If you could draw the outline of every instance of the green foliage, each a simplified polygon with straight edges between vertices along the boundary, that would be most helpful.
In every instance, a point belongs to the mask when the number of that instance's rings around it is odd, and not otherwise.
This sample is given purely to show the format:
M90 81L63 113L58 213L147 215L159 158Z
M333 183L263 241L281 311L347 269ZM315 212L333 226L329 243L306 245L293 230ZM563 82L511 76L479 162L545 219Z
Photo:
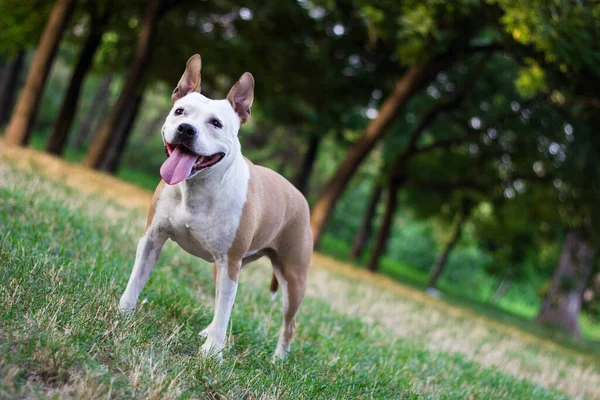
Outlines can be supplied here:
M48 1L38 0L25 1L19 0L0 0L0 58L12 58L18 51L33 47L37 42L47 19L53 3Z
M543 54L545 62L558 64L563 71L575 72L584 67L595 69L600 65L600 49L597 42L597 38L600 34L600 4L593 2L588 3L576 1L552 0L536 0L525 2L517 0L490 0L490 3L498 4L502 9L503 15L501 19L504 29L518 42L525 45L532 45L535 50Z

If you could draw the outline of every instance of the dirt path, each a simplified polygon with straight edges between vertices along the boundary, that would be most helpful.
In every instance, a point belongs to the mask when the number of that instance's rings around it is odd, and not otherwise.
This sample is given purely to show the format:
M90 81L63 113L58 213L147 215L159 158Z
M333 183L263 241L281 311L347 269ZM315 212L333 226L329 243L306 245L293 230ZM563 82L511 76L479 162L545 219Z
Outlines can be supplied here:
M308 296L323 299L342 312L359 317L366 321L379 323L400 337L436 351L462 354L487 367L495 367L503 372L536 382L543 386L556 388L574 397L600 398L600 366L594 364L595 359L561 347L549 341L505 325L475 313L430 297L422 292L384 277L372 274L315 253L309 281ZM22 169L46 176L52 180L63 183L88 195L99 195L112 200L128 209L147 209L152 193L110 176L92 171L77 165L67 163L61 159L29 149L9 147L0 141L0 164L10 164ZM0 187L3 179L10 179L10 174L0 173ZM258 273L264 275L268 273L268 268L262 267Z

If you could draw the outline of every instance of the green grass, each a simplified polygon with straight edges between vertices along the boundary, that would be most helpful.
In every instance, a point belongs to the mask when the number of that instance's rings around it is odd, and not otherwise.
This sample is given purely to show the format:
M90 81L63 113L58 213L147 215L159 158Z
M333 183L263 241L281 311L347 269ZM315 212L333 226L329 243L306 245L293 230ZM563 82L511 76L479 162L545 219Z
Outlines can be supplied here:
M368 323L333 308L323 300L307 297L298 317L299 325L290 358L285 362L273 365L270 361L281 319L280 305L269 301L268 284L269 270L263 266L249 267L242 277L223 364L203 359L198 351L202 342L197 333L208 324L212 316L212 285L209 265L187 255L172 244L166 246L156 271L141 295L141 303L130 318L122 318L115 307L127 280L143 218L141 213L128 211L102 199L84 197L75 191L28 174L4 171L0 190L0 397L117 398L324 398L456 398L513 398L544 399L567 398L561 393L480 365L462 355L430 351L417 341L402 340L378 323Z
M595 355L600 359L600 324L592 322L586 314L580 314L580 325L584 336L588 340L575 340L562 331L545 326L540 326L534 323L533 319L538 311L529 304L519 303L518 301L494 303L484 300L478 290L468 290L462 285L453 284L442 279L439 286L444 301L462 308L468 309L503 323L533 334L556 342L565 347ZM391 278L423 291L427 286L429 275L424 272L383 256L378 272ZM349 250L348 245L326 234L322 238L320 251L337 259L343 260L352 264L358 268L364 268L363 263L368 257L368 253L358 262L348 258Z

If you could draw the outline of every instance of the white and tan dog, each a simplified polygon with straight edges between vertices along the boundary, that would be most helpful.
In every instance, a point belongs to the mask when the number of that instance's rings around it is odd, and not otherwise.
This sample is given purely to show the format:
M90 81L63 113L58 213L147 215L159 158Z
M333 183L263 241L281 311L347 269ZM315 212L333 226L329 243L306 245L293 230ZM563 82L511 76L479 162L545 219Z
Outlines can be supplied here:
M220 356L226 336L226 332L238 285L238 275L245 265L263 256L270 257L274 273L270 288L273 293L281 286L284 318L274 358L284 358L289 351L295 328L295 317L305 293L307 273L313 249L312 235L309 225L309 208L302 194L283 177L271 170L253 164L242 156L238 133L241 125L248 120L253 99L254 81L251 74L245 72L223 100L212 100L200 94L200 80L201 60L199 55L193 55L187 63L186 69L172 96L174 104L161 131L168 157L160 169L162 180L155 191L148 217L146 230L138 245L134 267L125 291L120 300L119 309L127 315L134 309L141 291L155 265L163 245L167 239L173 240L189 253L213 263L213 278L216 287L214 319L202 333L208 337L201 349L203 353Z

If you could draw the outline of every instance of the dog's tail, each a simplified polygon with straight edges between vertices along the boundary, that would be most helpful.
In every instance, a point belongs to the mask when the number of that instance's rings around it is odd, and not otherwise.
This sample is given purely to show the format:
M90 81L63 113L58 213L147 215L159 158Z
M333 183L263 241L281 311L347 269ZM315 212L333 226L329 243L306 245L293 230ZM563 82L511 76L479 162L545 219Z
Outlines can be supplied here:
M270 285L270 291L272 295L272 300L275 300L277 293L278 287L279 285L276 277L274 273L273 272L272 279Z

